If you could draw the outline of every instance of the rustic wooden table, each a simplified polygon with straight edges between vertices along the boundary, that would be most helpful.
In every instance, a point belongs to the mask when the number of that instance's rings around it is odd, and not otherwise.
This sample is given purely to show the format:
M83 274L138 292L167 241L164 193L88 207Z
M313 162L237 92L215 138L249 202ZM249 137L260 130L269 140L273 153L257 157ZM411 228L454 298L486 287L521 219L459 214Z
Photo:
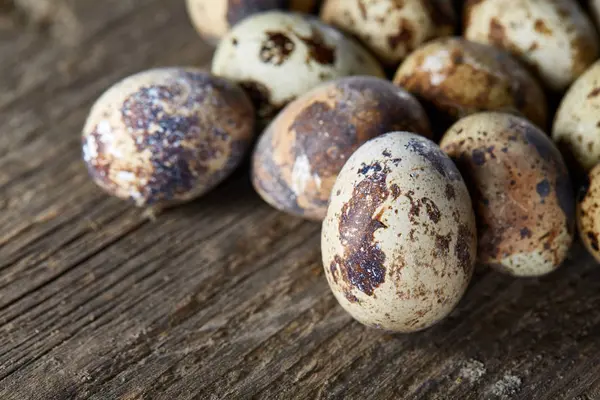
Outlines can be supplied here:
M283 215L266 206L250 188L246 166L208 196L149 221L139 211L102 193L88 178L80 156L80 131L90 104L107 86L130 73L160 65L206 65L212 51L191 30L182 1L154 0L48 0L49 8L31 8L32 1L20 0L20 11L6 0L0 1L0 399L180 399L203 398L544 399L600 399L600 269L577 245L569 264L543 279L518 280L487 271L478 271L465 298L450 318L423 333L393 336L358 325L339 307L329 291L322 270L319 251L319 225Z

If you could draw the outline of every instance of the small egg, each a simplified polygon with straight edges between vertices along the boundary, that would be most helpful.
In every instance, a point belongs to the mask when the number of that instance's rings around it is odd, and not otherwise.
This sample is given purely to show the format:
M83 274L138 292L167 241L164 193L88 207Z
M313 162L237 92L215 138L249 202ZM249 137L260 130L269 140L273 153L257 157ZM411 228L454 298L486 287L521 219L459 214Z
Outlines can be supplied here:
M324 270L330 287L341 306L361 323L391 331L410 332L421 330L435 324L451 312L464 294L473 272L476 255L476 226L468 190L454 163L430 140L408 132L392 132L370 140L357 149L343 167L334 185L327 215L323 223L321 242Z
M298 98L287 106L270 125L261 137L253 155L252 178L254 186L263 199L276 208L292 214L319 221L325 217L330 192L340 170L352 153L365 141L381 134L396 130L404 130L430 136L429 123L424 110L415 98L407 92L380 78L360 76L344 78L323 84Z
M375 59L360 45L315 18L299 14L278 12L267 12L250 17L234 27L222 40L213 58L212 71L215 75L222 76L237 82L245 88L253 99L261 119L268 119L274 116L281 108L294 99L322 82L349 75L369 75L385 77L381 67Z
M548 88L558 91L564 90L598 58L598 39L594 26L576 1L572 0L468 0L465 9L465 28L464 35L467 39L477 42L489 44L507 50L533 68Z
M574 209L574 198L568 172L560 153L546 134L527 120L510 114L486 112L472 115L459 120L443 137L440 145L456 162L469 187L478 220L478 259L483 264L515 276L540 276L555 270L565 259L573 239Z
M254 113L251 102L241 88L225 80L193 68L162 68L145 71L124 79L107 90L94 104L83 129L83 157L90 175L99 186L112 195L133 201L137 206L150 206L159 208L191 200L210 190L228 176L240 162L253 137Z
M389 66L397 66L402 59L416 48L426 41L432 38L453 35L456 19L451 0L408 0L400 1L390 0L368 1L327 0L321 9L321 19L330 24L358 38L385 64Z
M545 126L547 115L546 99L541 88L535 79L515 60L508 54L492 47L467 41L463 39L454 37L440 39L427 43L408 56L398 70L393 83L405 88L439 113L446 124L450 124L459 118L480 111L517 111L540 126Z
M197 32L204 38L213 43L217 43L233 26L247 17L261 12L273 10L288 10L308 13L314 10L319 0L186 0L188 14Z
M588 181L581 191L579 197L579 201L577 205L577 223L580 237L586 248L596 261L600 262L600 163L589 172Z
M597 62L581 76L577 80L569 89L563 98L556 115L552 133L552 137L560 148L568 152L585 170L589 170L600 162L600 116L598 112L600 108L600 62Z

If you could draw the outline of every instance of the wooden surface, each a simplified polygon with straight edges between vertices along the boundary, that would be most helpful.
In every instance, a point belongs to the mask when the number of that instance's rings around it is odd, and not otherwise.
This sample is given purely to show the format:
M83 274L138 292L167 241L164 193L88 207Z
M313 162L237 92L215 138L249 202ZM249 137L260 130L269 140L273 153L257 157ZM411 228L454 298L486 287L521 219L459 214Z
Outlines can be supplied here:
M155 223L145 220L140 211L104 195L88 178L80 157L80 130L91 102L111 83L131 73L158 65L206 65L212 51L192 32L181 0L78 0L71 3L48 0L49 9L31 7L32 1L21 0L16 8L5 0L0 1L0 400L47 399L338 398L351 399L600 399L600 268L576 246L571 261L559 271L541 279L518 280L487 271L478 271L465 298L449 319L424 332L410 335L391 335L363 327L343 312L329 291L321 269L318 225L283 215L267 207L251 189L245 167L205 198L161 215Z

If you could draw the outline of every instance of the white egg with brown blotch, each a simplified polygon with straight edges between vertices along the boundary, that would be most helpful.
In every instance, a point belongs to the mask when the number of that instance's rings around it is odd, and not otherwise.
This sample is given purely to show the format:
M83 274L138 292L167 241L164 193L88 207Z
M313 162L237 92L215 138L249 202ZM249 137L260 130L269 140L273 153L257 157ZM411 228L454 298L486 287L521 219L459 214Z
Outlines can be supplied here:
M594 257L596 261L600 263L600 163L589 171L586 182L580 191L577 206L577 225L580 237L589 253Z
M333 188L327 215L323 223L321 244L324 269L330 287L339 303L358 321L369 326L400 332L413 332L429 327L442 319L452 311L463 295L472 275L476 254L476 225L468 191L458 169L433 141L408 132L391 132L370 140L357 149L341 170Z
M294 13L287 13L274 11L254 15L239 23L223 38L214 55L212 65L212 71L215 75L224 77L238 83L245 88L254 101L260 119L269 119L288 103L323 82L346 76L357 75L367 75L384 77L384 73L378 61L358 43L312 16Z
M598 35L592 23L576 0L468 0L465 5L465 20L464 35L468 40L493 45L508 51L534 69L548 88L558 91L564 90L596 60L599 54Z

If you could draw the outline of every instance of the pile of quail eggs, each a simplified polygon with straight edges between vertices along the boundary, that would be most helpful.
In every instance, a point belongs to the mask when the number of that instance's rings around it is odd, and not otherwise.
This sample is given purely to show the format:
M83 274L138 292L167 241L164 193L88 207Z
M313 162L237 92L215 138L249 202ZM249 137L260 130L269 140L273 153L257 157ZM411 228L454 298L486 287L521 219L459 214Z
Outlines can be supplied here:
M143 207L160 209L197 198L218 185L242 163L251 148L250 174L254 188L268 204L286 213L322 223L322 257L326 278L337 300L355 319L367 325L401 333L425 329L447 316L459 302L469 283L476 264L518 277L537 277L554 271L566 260L577 230L588 251L600 262L600 79L599 36L593 21L600 12L599 1L582 4L572 0L466 0L459 10L453 0L286 0L186 0L190 17L200 36L216 45L210 73L196 68L158 68L127 77L106 91L93 106L83 131L83 155L91 177L105 191Z

